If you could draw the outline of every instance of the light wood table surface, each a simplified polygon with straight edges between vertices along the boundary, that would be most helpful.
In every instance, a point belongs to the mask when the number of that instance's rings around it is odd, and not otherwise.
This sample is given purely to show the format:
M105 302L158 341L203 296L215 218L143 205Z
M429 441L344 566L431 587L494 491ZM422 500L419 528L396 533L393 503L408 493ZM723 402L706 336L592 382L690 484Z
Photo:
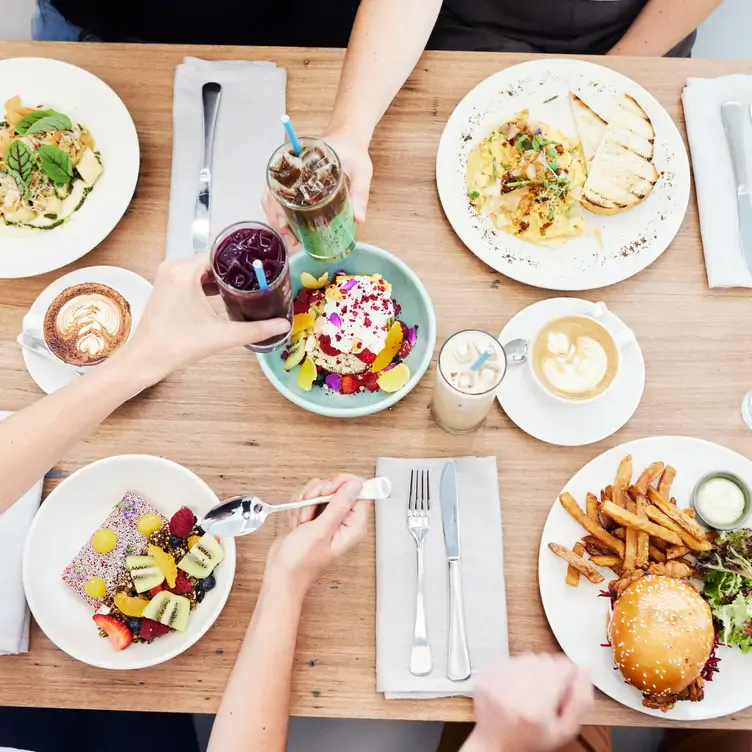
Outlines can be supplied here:
M393 410L349 423L315 417L287 402L264 380L253 357L241 350L220 356L173 376L122 408L58 464L62 477L97 459L122 453L152 453L180 462L204 478L221 498L252 490L265 498L283 500L311 476L344 469L370 476L378 456L497 455L503 518L511 653L557 650L538 597L536 564L540 534L547 514L560 489L583 464L613 445L649 435L678 434L702 437L752 456L752 436L740 419L741 396L752 386L749 292L707 290L694 196L678 238L658 261L635 278L586 297L603 300L637 332L647 363L647 385L642 403L629 425L599 445L579 448L552 448L525 435L496 407L481 431L463 438L446 435L429 417L433 372ZM19 410L42 396L25 369L16 340L23 316L39 292L61 274L78 267L103 264L124 266L151 280L164 254L172 143L172 90L175 67L186 54L215 59L273 60L288 69L288 108L300 132L315 134L325 126L335 93L343 55L340 51L273 49L2 43L0 57L51 56L82 66L102 78L120 95L134 118L142 150L141 174L133 203L121 223L100 247L71 267L33 279L0 281L0 409ZM495 71L530 58L520 55L427 52L377 129L372 149L375 172L368 220L359 237L397 253L423 278L437 309L439 344L455 330L472 327L497 332L519 310L552 294L513 282L479 262L454 235L441 210L435 184L435 155L442 128L456 104L469 89ZM255 603L273 524L258 534L239 540L237 576L228 604L210 632L187 653L156 669L120 673L101 671L69 659L34 626L28 655L0 659L0 705L215 712ZM469 700L387 701L375 692L374 541L373 536L324 575L306 601L294 671L293 713L314 716L470 721L473 712ZM686 78L752 71L752 62L604 58L600 61L635 79L655 96L684 131L680 94ZM611 725L655 725L662 721L623 708L601 694L587 722ZM700 725L752 729L752 710Z

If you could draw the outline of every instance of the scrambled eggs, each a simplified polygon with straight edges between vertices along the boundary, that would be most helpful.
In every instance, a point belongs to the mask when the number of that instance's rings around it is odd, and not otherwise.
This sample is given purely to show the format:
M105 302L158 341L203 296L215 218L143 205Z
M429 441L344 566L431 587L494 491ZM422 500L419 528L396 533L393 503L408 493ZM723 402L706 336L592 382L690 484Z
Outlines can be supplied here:
M531 121L528 110L523 110L512 120L495 129L473 149L468 158L466 178L468 200L479 212L490 217L497 228L528 241L541 245L555 245L582 234L586 227L579 200L586 177L586 170L578 142L565 136L544 123Z

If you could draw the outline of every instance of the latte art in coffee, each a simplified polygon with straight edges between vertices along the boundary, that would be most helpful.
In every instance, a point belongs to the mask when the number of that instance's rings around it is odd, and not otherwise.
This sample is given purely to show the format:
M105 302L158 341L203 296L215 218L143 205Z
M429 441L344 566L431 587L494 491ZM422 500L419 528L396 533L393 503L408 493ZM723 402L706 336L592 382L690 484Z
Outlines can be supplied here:
M45 315L44 328L45 339L52 352L65 362L76 366L96 365L104 360L126 341L130 333L132 321L129 303L116 291L105 285L97 283L86 283L66 289L55 299Z
M618 349L610 333L596 321L586 316L569 316L552 321L540 332L533 345L533 367L538 378L546 389L561 397L574 400L591 398L605 391L615 378L619 362Z

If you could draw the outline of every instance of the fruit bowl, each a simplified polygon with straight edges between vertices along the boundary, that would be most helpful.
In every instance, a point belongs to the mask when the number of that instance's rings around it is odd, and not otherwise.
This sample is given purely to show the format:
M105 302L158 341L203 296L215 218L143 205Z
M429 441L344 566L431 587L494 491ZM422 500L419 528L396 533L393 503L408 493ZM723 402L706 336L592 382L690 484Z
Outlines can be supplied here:
M332 390L315 386L308 392L298 385L296 370L287 371L280 351L257 355L262 371L274 387L286 398L303 409L326 417L353 418L377 413L394 405L412 390L428 369L434 351L436 338L436 323L434 309L428 293L417 275L403 262L383 249L359 242L352 253L345 259L329 263L318 262L302 251L290 258L290 267L293 295L297 296L302 287L301 274L306 272L316 281L328 272L330 279L334 279L335 273L341 271L348 275L379 275L392 286L392 296L401 306L400 320L411 328L417 326L417 336L414 346L403 362L411 371L408 381L395 392L365 391L353 394L342 394Z
M236 558L235 541L231 538L221 539L224 559L216 569L216 585L191 614L185 632L171 632L150 643L133 643L123 650L115 650L110 640L99 637L92 606L76 594L62 578L62 573L120 499L128 492L139 494L168 519L185 505L201 516L218 503L217 497L206 483L186 468L162 458L143 455L124 455L103 459L82 468L63 481L42 504L30 527L23 555L23 584L28 604L39 627L54 644L73 658L100 668L123 670L150 667L171 659L194 645L211 627L224 607L233 582Z

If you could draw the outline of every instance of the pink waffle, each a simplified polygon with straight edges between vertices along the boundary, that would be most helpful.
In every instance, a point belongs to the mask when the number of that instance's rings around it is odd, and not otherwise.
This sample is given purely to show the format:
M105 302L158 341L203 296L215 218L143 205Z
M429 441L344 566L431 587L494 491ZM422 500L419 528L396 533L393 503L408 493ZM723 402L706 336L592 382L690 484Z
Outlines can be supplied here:
M76 593L96 610L107 597L113 594L114 587L125 571L125 558L129 555L140 555L145 552L148 544L147 538L139 533L137 527L139 518L146 513L157 514L163 521L164 526L168 526L168 520L158 510L135 493L127 492L99 527L111 529L117 536L117 545L110 553L102 554L95 551L89 539L62 573L62 578ZM105 581L107 588L105 596L100 599L93 599L85 593L84 586L88 578L96 576L100 577Z

